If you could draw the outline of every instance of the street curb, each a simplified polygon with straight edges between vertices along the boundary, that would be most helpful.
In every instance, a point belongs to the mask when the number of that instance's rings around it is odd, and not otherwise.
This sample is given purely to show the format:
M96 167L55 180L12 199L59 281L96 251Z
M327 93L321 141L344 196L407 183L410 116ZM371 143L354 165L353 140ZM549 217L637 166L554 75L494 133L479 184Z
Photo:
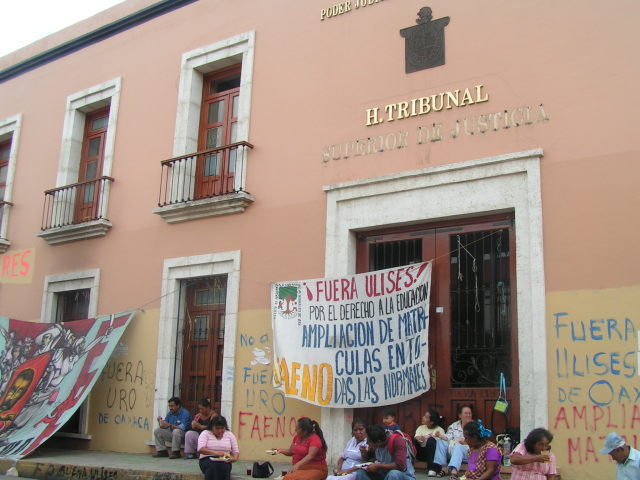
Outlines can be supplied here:
M0 458L0 472L6 472L10 467L15 466L20 476L29 478L47 480L175 480L202 480L203 476L202 472L171 472L133 469L117 467L72 465L52 462L40 462L27 459L18 460L14 466L14 461ZM238 476L236 480L241 480Z
M20 477L42 480L203 480L203 474L200 470L196 460L189 460L187 464L175 463L171 460L158 459L150 460L150 456L144 456L135 460L135 465L123 465L117 458L109 458L102 461L95 459L89 465L86 459L80 460L72 451L62 457L48 456L41 458L24 458L16 461L0 457L0 474L5 474L9 468L15 466ZM246 473L251 467L253 462L249 460L242 460L233 464L231 475L231 480L253 480ZM288 469L290 464L277 462L273 464L276 471ZM148 459L153 466L139 463ZM180 465L179 471L171 469ZM187 471L182 471L188 464Z

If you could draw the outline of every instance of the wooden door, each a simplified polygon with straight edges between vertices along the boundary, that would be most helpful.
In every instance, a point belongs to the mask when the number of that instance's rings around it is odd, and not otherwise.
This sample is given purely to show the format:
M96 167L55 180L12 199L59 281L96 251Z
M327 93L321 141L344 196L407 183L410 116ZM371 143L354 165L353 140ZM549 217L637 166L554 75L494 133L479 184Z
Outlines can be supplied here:
M228 145L237 141L237 125L239 98L240 66L236 66L205 77L198 144L198 151L204 151ZM234 188L236 157L236 150L223 150L198 156L196 171L196 199L205 198L232 192Z
M357 268L359 272L387 268L434 259L430 312L429 339L429 362L431 390L419 397L395 406L398 422L405 431L412 434L420 423L421 416L427 408L434 407L445 417L444 427L456 420L456 409L459 404L471 404L478 417L500 434L508 427L519 426L517 345L515 299L515 245L511 217L501 216L462 222L451 222L395 231L373 232L359 235ZM507 395L511 405L507 419L500 413L493 414L492 406L498 395L498 378L501 370L507 377ZM374 409L359 409L355 414L372 423L380 423L380 408Z
M181 390L180 394L183 406L192 412L196 412L198 402L204 398L208 398L216 411L220 412L225 320L226 276L217 276L197 280L187 286L187 300L184 330L184 340Z
M109 113L109 107L86 115L85 130L79 169L78 183L94 180L102 176L103 160ZM77 186L76 203L74 221L81 222L97 219L98 215L101 186L98 181Z
M435 257L435 229L420 229L420 230L375 232L359 235L357 249L357 272L359 273L421 262ZM435 377L431 377L432 385L430 391L401 405L402 408L396 408L397 421L404 431L413 433L420 423L424 405L437 404L436 394L437 390L434 383ZM381 424L381 408L364 408L355 410L354 417L359 418L370 424ZM436 341L439 325L431 321L429 327L429 363L431 368L434 359L439 357L439 347ZM437 283L433 280L431 291L431 305L433 305Z

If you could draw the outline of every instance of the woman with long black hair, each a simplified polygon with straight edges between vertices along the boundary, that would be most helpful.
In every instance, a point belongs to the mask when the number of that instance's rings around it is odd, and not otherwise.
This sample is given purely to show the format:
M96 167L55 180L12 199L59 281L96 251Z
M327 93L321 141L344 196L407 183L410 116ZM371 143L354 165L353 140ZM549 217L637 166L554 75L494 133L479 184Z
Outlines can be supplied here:
M286 455L292 457L292 466L288 473L285 475L284 480L323 480L327 477L328 471L326 460L327 445L319 425L315 420L304 417L299 419L297 423L296 434L289 449L274 449L275 453Z
M193 419L190 430L185 433L184 448L185 458L190 459L195 459L196 457L197 446L199 435L204 431L211 428L213 419L218 416L217 412L211 408L210 399L206 398L199 401L198 408L198 412Z
M468 421L463 428L463 433L466 444L468 447L468 468L465 476L467 480L500 480L500 465L502 456L496 445L489 440L492 432L484 427L480 421ZM458 470L454 468L450 468L450 480L458 480Z
M363 420L355 419L352 423L352 436L346 446L333 471L333 475L328 476L326 480L355 480L357 469L356 465L363 463L362 450L368 448L366 433L366 425Z
M523 443L519 444L511 454L510 458L512 467L512 480L555 480L558 478L556 466L556 458L550 450L550 445L553 439L553 435L547 430L543 428L536 428L529 433Z
M439 425L442 418L435 409L428 409L422 417L422 423L416 430L414 437L417 453L416 459L427 463L427 476L432 477L443 477L444 473L442 467L446 462L443 457L441 465L435 461L436 448L439 436L445 436L444 429Z
M200 454L199 465L201 470L205 476L205 480L231 480L231 464L239 460L239 451L236 437L228 429L227 422L224 417L218 416L213 419L211 429L203 431L198 438L198 453Z

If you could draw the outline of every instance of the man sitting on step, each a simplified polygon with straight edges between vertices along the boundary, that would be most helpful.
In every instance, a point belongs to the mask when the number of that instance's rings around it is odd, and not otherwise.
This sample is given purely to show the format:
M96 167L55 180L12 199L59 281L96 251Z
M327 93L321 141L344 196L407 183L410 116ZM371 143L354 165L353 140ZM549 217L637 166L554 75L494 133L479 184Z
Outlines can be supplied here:
M152 455L154 458L167 457L174 459L181 458L180 451L181 445L185 436L185 433L191 424L192 419L190 413L185 409L181 407L181 400L177 397L171 397L168 402L169 411L163 420L161 416L158 416L159 427L154 430L154 434L156 453ZM165 443L171 440L171 456L169 456Z

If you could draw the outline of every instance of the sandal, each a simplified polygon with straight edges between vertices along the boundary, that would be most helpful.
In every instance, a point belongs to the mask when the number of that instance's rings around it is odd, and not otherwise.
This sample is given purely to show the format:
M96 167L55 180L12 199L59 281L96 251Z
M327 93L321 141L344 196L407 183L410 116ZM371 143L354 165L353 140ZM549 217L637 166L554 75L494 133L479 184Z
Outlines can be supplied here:
M436 475L436 477L441 478L445 477L447 474L444 470L440 470Z

